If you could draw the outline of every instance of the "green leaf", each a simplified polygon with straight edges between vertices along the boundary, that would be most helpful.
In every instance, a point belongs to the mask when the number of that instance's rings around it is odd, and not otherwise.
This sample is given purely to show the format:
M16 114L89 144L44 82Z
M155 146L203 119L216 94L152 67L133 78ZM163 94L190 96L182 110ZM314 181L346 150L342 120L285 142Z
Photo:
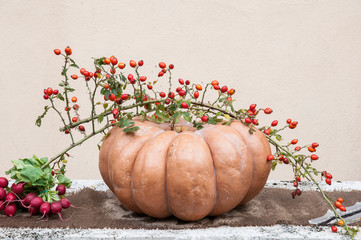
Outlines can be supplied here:
M278 134L275 135L277 140L280 141L282 140L282 136Z
M79 70L79 66L74 63L69 66L71 67L78 68Z
M61 71L61 75L65 76L68 69L64 68L62 72Z
M104 118L104 117L103 113L99 115L98 120L99 123L103 123L102 122Z
M135 132L140 128L137 126L133 126L135 127L128 127L123 129L123 131L127 133L130 132Z
M65 89L70 92L72 92L76 90L74 89L69 86L65 86Z
M23 160L21 159L17 160L12 160L13 163L16 169L20 169L19 170L24 168L25 165Z
M44 109L44 111L42 115L38 116L37 121L36 119L35 125L39 127L41 126L42 120L45 116L50 108L50 106L45 106Z
M59 184L63 184L64 185L68 188L71 186L72 182L71 180L62 174L58 174L57 177L57 181L58 179Z
M63 174L65 174L66 170L65 172L65 167L67 166L63 165L62 166L60 169L60 172Z
M107 109L108 105L108 103L104 103L103 106L104 109Z
M127 82L127 78L123 75L121 75L121 79L123 82Z
M29 182L34 182L41 178L43 174L43 171L38 167L27 165L28 166L24 166L24 168L20 171L18 172L20 173L18 176L20 181Z
M275 169L277 165L277 161L273 161L272 164L271 168L273 169L271 170L275 170Z
M61 100L62 101L64 101L64 98L60 92L57 96L57 98Z
M191 116L187 115L184 115L184 119L188 122L191 122L192 120Z

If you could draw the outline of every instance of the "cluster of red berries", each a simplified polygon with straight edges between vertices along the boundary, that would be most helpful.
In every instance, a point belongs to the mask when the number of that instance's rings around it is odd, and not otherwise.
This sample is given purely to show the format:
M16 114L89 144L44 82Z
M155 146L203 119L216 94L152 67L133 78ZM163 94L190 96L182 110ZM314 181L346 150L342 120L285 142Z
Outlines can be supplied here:
M49 88L43 90L44 96L42 97L46 100L49 99L50 96L54 95L54 96L58 95L59 91L56 89L53 90L53 89L49 87Z
M344 206L341 204L345 201L344 200L343 198L338 198L337 201L335 201L334 205L341 211L345 212L346 210L345 206ZM346 224L344 222L343 220L338 220L338 225L342 227ZM335 226L331 226L331 231L333 232L337 232L337 227Z
M68 45L64 50L64 51L66 54L67 55L71 55L72 53L72 51L70 47ZM55 49L54 52L56 55L60 55L61 53L62 52L58 49Z
M338 198L337 201L336 200L334 204L335 206L336 207L341 211L345 212L346 210L345 206L344 206L341 204L345 201L344 200L343 198Z
M300 196L302 193L302 192L298 187L299 184L298 184L301 180L300 176L295 176L295 182L294 180L293 184L296 189L291 193L293 199L294 198L296 197L296 195Z
M166 67L168 66L163 62L161 62L157 65L161 68L161 70L158 74L158 77L162 77L167 71ZM169 64L168 68L171 69L175 68L174 67L174 66L173 64Z
M331 185L332 181L331 179L333 178L332 174L329 173L325 171L324 170L321 174L324 178L325 176L325 182L329 185Z
M256 109L257 105L252 103L247 111L248 118L247 116L244 120L246 124L252 124L256 126L260 124L259 123L257 119L255 118L258 114L259 112L260 111ZM263 110L265 114L270 114L274 111L270 108L266 108ZM268 135L270 134L270 129L266 129L268 130L264 130L264 133ZM279 121L275 120L275 126L279 123L277 122Z

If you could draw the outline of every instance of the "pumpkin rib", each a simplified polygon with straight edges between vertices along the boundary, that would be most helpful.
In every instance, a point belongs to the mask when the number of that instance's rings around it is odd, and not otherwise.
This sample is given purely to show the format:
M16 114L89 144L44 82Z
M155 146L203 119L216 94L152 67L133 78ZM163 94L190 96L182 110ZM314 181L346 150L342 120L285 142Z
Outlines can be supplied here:
M172 141L178 134L173 131L165 131L158 134L145 143L137 155L134 163L131 186L133 197L138 207L147 215L158 218L164 218L172 215L169 209L166 187L166 162L169 147Z
M113 145L114 144L113 139L117 137L117 133L121 130L117 127L113 127L108 133L108 134L103 141L102 146L99 152L99 169L102 177L104 181L108 186L111 190L114 193L112 183L110 180L108 162L110 150ZM103 146L104 143L104 148Z
M215 200L215 188L214 184L215 178L213 165L209 148L205 140L200 136L192 132L187 131L181 133L174 138L173 141L168 150L167 165L167 189L170 209L174 216L182 220L189 221L194 221L199 220L206 216L210 212L214 205Z
M236 207L247 193L251 183L250 179L251 175L250 173L253 166L243 137L235 130L228 126L220 125L214 125L213 127L209 127L196 132L199 134L205 139L211 152L215 168L217 196L215 205L209 215L214 216L227 212Z
M252 181L251 185L248 192L244 198L239 205L245 204L247 202L251 200L262 190L270 172L271 165L266 159L269 154L271 154L271 150L269 144L267 140L261 132L256 128L252 135L248 132L250 128L239 121L235 121L230 124L230 126L239 132L244 138L251 154L253 160Z
M126 145L122 147L122 149L117 151L118 158L114 158L117 159L110 162L114 165L110 165L112 176L118 176L115 178L113 178L114 191L118 198L122 203L125 207L134 212L139 213L143 213L137 206L134 200L131 189L131 179L134 162L138 154L144 143L150 140L154 135L158 134L164 131L149 124L145 124L138 122L135 124L141 127L136 133L125 134L125 136L130 136L131 140Z

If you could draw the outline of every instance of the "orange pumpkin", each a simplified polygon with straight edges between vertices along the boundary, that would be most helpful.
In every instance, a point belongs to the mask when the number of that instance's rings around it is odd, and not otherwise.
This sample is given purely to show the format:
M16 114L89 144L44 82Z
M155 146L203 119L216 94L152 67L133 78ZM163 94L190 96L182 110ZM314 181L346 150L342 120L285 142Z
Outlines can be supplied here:
M100 172L105 182L118 198L122 204L130 210L137 213L143 213L156 218L163 218L173 215L182 220L189 221L196 221L208 215L215 216L229 211L241 204L248 202L258 194L264 186L270 171L271 165L266 159L271 152L270 146L264 135L258 130L251 135L248 127L236 120L229 125L212 125L206 124L203 129L197 130L185 124L177 124L174 129L183 130L179 132L170 130L169 124L157 124L147 121L142 122L136 120L135 125L140 127L136 133L124 133L119 127L114 127L104 141L100 150L99 163Z

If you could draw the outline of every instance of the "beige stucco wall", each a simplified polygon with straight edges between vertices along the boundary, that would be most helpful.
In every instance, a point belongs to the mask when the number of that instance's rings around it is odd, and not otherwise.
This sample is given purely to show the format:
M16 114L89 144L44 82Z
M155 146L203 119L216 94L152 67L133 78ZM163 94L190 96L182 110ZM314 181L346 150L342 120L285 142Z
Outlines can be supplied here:
M329 170L337 180L361 180L361 19L361 1L309 1L305 0L249 1L224 1L220 0L200 1L149 0L141 1L16 1L0 0L0 95L1 117L0 151L1 155L0 175L11 166L10 160L35 154L42 156L52 156L67 146L69 141L65 135L57 131L61 123L54 112L47 116L42 127L38 129L33 123L42 110L45 103L42 97L43 88L54 87L59 79L62 60L53 54L53 48L73 47L73 57L84 67L91 67L91 57L116 55L120 60L143 59L146 63L144 71L155 75L157 70L154 66L160 61L175 64L174 76L205 83L214 79L237 89L236 106L248 106L252 103L273 108L274 113L264 118L264 124L278 118L281 122L290 117L299 121L299 127L287 134L291 138L296 137L303 143L319 142L320 146L317 152L320 158L316 165L321 170ZM69 176L74 179L100 179L97 164L98 151L96 145L99 138L85 143L82 147L71 152L73 158L69 159ZM271 179L291 179L290 167L282 167L271 174ZM84 90L77 95L81 103L88 100Z

